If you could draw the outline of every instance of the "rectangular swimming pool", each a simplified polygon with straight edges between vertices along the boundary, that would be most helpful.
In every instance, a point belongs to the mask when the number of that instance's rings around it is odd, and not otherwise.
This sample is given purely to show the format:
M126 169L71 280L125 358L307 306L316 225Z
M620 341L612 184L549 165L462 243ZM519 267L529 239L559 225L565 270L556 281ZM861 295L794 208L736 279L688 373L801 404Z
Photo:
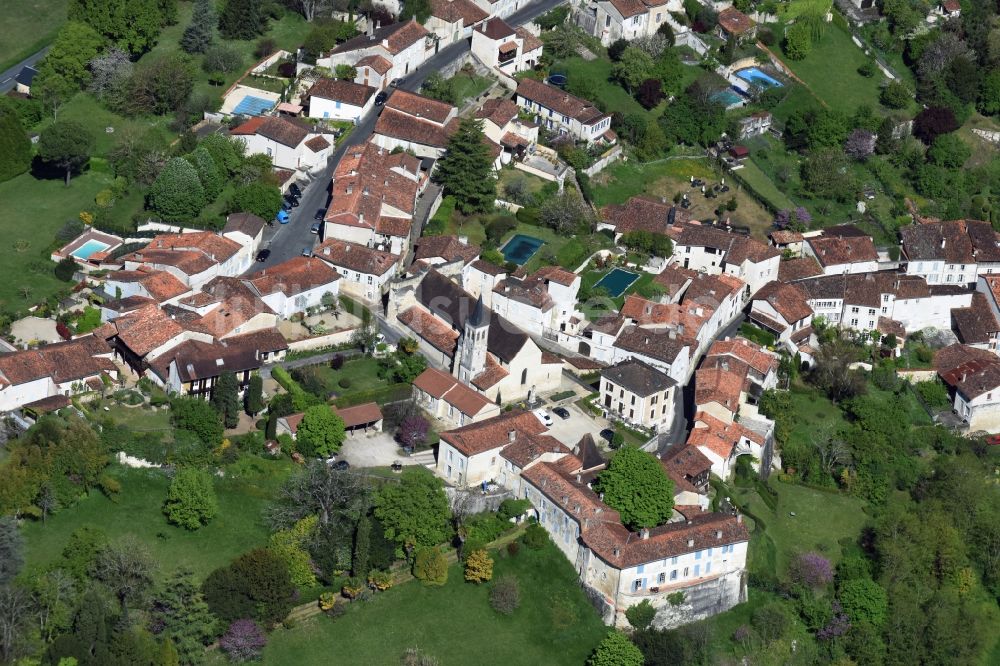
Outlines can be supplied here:
M246 95L233 110L233 115L260 116L274 108L277 103L269 99Z
M594 288L604 288L612 298L617 298L629 288L640 277L638 274L618 268L614 268L600 279L594 286Z
M544 244L544 240L522 234L517 234L510 239L503 247L502 252L505 260L520 266L527 262L538 250Z
M70 254L75 257L85 261L91 257L94 253L106 250L110 246L98 240L90 239Z

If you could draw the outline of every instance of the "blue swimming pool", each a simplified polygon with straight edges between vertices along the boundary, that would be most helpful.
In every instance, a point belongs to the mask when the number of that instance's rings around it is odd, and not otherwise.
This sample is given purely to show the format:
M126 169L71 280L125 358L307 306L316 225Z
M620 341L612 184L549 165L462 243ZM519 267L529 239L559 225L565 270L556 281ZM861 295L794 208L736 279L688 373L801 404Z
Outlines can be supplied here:
M736 76L752 84L763 88L782 87L782 83L756 67L742 69L736 72Z
M731 89L726 89L712 94L710 98L713 101L723 105L728 108L732 106L741 104L744 102L744 98L735 91Z
M257 97L250 95L246 95L237 105L233 110L233 114L237 115L258 116L270 111L276 104L274 101L264 98Z
M506 261L515 263L520 266L527 262L538 250L545 243L541 239L521 234L517 234L510 239L504 246L502 250L503 255Z
M85 261L94 253L106 250L110 246L107 244L97 240L91 239L72 252L72 256Z
M628 271L618 268L614 268L600 279L594 286L596 288L604 288L612 298L617 298L629 288L640 276L636 273Z

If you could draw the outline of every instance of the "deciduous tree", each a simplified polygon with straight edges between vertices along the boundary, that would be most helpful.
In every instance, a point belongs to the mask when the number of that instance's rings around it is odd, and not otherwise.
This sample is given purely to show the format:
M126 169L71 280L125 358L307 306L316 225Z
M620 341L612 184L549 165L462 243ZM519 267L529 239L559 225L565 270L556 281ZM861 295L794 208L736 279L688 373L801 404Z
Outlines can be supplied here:
M48 53L37 66L38 72L32 83L33 95L38 93L34 89L35 84L41 84L41 89L45 89L49 82L59 80L73 91L77 91L87 86L91 79L90 63L99 53L105 42L104 38L87 25L72 20L61 28Z
M384 527L386 536L394 541L401 547L423 546L434 547L447 540L451 533L449 504L440 480L422 469L406 468L401 475L399 483L384 484L375 495L374 512Z
M122 618L127 622L131 603L141 601L150 588L154 579L155 562L145 545L133 536L127 535L119 540L108 544L97 556L94 572L97 579L103 582L114 594L120 603Z
M211 477L207 471L190 468L184 468L177 471L169 487L163 510L169 522L194 531L207 524L218 514L218 504Z
M239 39L248 40L264 33L267 26L267 19L263 7L262 0L225 0L219 19L219 31L226 39Z
M17 523L12 517L5 516L0 519L0 585L10 584L19 573L24 564L24 540L18 528Z
M85 23L105 38L136 56L149 50L155 43L164 22L158 0L70 0L67 13L70 20Z
M297 442L298 450L305 455L317 456L326 458L339 451L346 435L344 421L327 405L318 405L307 408L297 430Z
M783 45L785 53L791 60L804 60L811 52L813 47L812 30L803 22L797 22L786 29L785 40Z
M150 189L148 197L149 207L157 213L165 220L173 222L180 222L197 218L206 201L204 189L200 181L197 169L186 159L178 157L168 161Z
M294 589L285 560L275 553L265 548L258 548L239 557L227 566L217 569L209 574L202 586L205 599L212 612L222 620L228 622L243 618L250 618L269 626L285 618L292 604Z
M94 146L94 137L85 126L76 121L66 120L53 123L41 133L38 145L38 154L41 159L63 170L65 174L65 185L69 185L72 173L82 168L89 161L91 152Z
M232 661L239 663L257 660L267 643L266 634L257 623L249 619L239 619L232 622L227 630L220 640L220 647Z
M447 582L448 570L448 564L443 554L438 547L422 547L417 550L414 561L413 572L415 577L426 585L441 586Z
M229 205L229 212L248 212L256 215L266 220L273 220L281 206L281 193L277 186L265 182L255 181L237 188Z
M476 583L487 582L492 579L493 573L493 560L488 554L486 550L479 549L473 551L466 556L464 575L466 581Z
M587 662L589 666L642 666L644 662L643 654L636 645L632 643L626 635L620 631L613 630L601 641Z
M674 484L655 457L635 447L627 446L621 448L598 478L597 489L604 494L604 501L619 512L623 523L631 529L653 527L666 521L672 513Z
M180 397L171 402L171 422L175 427L194 433L206 446L215 447L220 443L223 433L223 427L218 412L207 402L198 398Z

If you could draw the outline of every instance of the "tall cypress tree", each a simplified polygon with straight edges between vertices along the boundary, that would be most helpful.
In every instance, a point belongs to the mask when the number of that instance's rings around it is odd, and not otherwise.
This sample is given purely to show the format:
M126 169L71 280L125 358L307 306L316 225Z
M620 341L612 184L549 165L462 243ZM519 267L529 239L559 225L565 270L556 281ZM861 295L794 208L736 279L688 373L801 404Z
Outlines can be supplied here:
M493 209L496 196L496 179L493 167L493 157L482 128L482 121L469 117L461 120L456 131L449 140L446 154L439 162L435 178L444 188L446 193L454 196L459 209L464 213L486 212Z
M251 39L265 32L266 28L266 17L263 11L261 0L226 0L221 14L219 18L219 31L226 39Z
M363 515L359 518L356 527L352 563L352 574L356 577L363 577L367 576L369 569L369 561L371 530L371 523L367 515Z
M204 53L213 42L217 18L212 0L196 0L191 19L180 40L180 44L184 51L191 53Z
M248 415L255 416L263 410L263 380L259 375L255 374L250 377L245 396L245 408Z
M237 426L239 417L239 408L238 383L234 373L224 373L217 380L212 389L211 402L222 418L224 426L229 429Z

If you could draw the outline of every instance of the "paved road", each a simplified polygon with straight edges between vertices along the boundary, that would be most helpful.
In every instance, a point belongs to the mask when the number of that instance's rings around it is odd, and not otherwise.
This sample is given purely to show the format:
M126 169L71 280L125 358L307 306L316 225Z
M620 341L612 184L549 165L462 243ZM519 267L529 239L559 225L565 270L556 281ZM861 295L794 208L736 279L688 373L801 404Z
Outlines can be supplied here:
M37 62L41 60L48 51L50 47L46 47L32 55L10 68L0 73L0 93L5 93L11 90L15 87L15 81L14 79L24 66L35 66Z
M326 167L311 182L304 190L300 206L292 210L289 224L276 226L265 230L262 246L271 249L271 254L267 261L253 266L251 272L280 263L301 254L304 248L310 248L321 239L309 231L317 209L328 207L332 174L349 147L368 141L382 107L374 107L369 113L363 117L350 134L331 156ZM405 78L399 88L418 93L426 78L433 72L443 70L470 49L470 40L463 40L443 48ZM566 0L540 0L527 5L506 20L512 26L521 26L562 3ZM389 337L388 331L383 331Z

